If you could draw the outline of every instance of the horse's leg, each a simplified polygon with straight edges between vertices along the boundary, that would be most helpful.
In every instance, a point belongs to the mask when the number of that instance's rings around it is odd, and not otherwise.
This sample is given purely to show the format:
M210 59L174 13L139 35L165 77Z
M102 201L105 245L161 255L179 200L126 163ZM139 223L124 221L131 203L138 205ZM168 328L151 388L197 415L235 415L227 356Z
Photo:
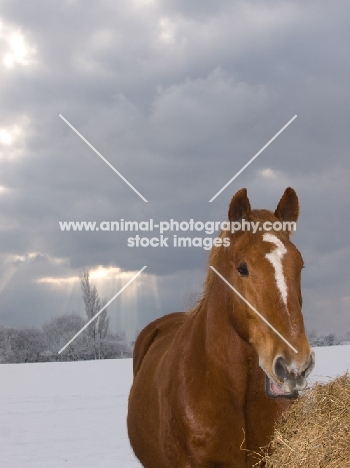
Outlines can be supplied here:
M136 456L141 462L143 467L147 468L166 467L160 448L160 444L158 439L159 429L159 421L156 398L156 389L149 385L146 385L140 370L135 379L135 381L130 393L127 421L128 432L130 443Z
M160 428L163 436L163 441L162 448L164 452L164 457L170 464L165 466L180 468L246 468L246 463L245 416L242 406L236 408L228 409L225 414L214 413L208 408L208 419L198 422L198 427L179 424L176 423L170 412L166 410L161 412L164 426ZM214 430L212 423L212 419L223 421L224 423L219 430Z

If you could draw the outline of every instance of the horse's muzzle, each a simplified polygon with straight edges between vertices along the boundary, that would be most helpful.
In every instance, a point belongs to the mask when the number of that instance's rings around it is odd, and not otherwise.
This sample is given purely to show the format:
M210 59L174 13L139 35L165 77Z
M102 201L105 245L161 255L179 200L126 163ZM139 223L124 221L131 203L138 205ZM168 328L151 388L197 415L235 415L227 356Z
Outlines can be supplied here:
M267 395L272 398L277 398L281 397L288 398L295 398L298 396L298 392L305 389L307 384L307 377L314 367L315 363L314 353L311 352L307 365L301 369L295 366L288 366L283 357L276 357L274 364L274 370L275 378L266 377L266 384L265 386Z
M267 396L271 398L286 398L293 399L297 398L299 392L297 390L290 392L286 392L282 390L266 375L265 380L265 388Z

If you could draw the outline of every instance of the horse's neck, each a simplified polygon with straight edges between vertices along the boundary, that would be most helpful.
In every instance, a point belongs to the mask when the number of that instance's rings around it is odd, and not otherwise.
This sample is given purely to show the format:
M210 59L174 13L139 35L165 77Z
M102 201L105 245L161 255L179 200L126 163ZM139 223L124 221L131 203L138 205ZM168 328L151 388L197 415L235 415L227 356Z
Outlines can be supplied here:
M232 307L231 299L225 285L220 278L215 278L212 287L202 302L194 318L192 326L193 340L192 338L193 348L198 350L198 346L202 348L202 352L204 357L201 363L206 370L210 370L214 373L227 374L227 378L231 380L231 371L234 366L240 366L246 370L247 368L247 361L251 358L252 352L251 346L240 338L229 319L230 307Z

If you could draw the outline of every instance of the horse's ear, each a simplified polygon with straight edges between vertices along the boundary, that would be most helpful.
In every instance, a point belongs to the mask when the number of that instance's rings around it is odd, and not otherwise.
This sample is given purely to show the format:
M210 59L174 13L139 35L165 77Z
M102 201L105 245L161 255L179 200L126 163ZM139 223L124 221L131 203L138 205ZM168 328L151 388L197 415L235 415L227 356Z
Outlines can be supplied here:
M249 200L247 196L247 191L245 187L236 193L231 200L228 213L228 217L230 222L239 221L248 217L250 213L251 209Z
M278 204L277 208L275 211L275 215L279 220L284 221L292 221L296 222L298 218L299 214L299 202L298 197L294 189L289 186L285 191L281 199Z

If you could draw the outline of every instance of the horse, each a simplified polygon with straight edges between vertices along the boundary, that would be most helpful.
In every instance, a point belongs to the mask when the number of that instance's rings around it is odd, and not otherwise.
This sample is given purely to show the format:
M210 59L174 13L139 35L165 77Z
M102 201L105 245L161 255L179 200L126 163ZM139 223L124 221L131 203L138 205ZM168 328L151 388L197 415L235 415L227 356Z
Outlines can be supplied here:
M291 241L289 230L280 230L282 223L296 223L299 215L299 201L294 189L287 187L275 211L251 208L246 189L239 190L232 198L228 212L228 223L259 223L259 229L254 233L252 229L224 230L218 235L222 242L214 242L209 258L209 266L202 297L190 312L174 312L153 321L142 330L135 343L133 361L134 380L129 395L127 421L129 440L136 456L145 468L252 468L257 462L256 454L269 444L275 422L307 385L307 378L314 366L315 359L306 336L302 313L301 276L303 261L301 254Z

